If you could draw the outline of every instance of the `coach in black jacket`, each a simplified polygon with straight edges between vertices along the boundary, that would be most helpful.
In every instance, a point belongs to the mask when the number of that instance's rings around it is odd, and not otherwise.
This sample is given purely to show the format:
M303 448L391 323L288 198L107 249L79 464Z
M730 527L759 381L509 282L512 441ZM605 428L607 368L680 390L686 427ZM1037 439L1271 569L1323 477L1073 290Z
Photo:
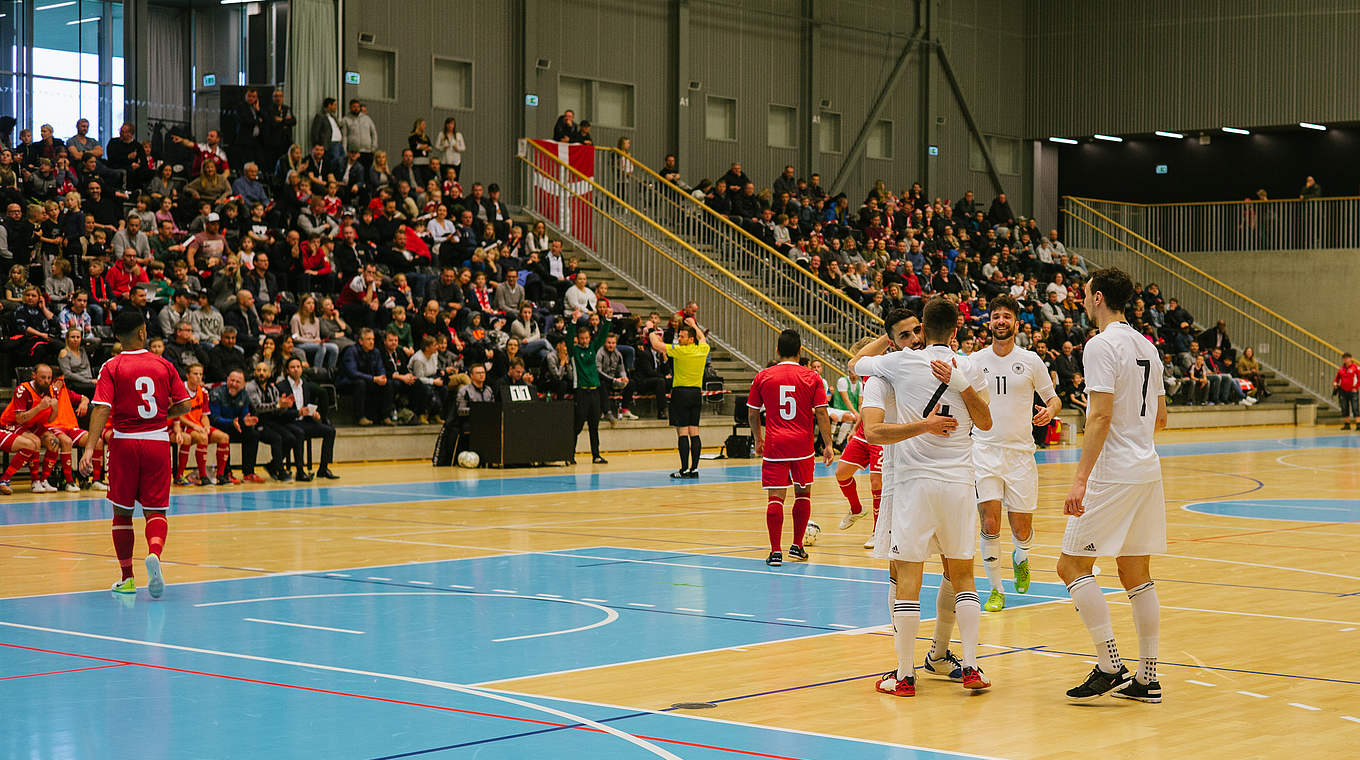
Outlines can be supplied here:
M336 431L324 418L325 400L319 386L302 380L303 364L301 358L293 357L287 361L284 376L275 384L281 397L287 396L293 399L292 407L297 413L296 425L300 427L305 438L322 438L321 460L315 476L328 479L339 479L330 469L333 454ZM308 406L316 406L314 410L309 410Z

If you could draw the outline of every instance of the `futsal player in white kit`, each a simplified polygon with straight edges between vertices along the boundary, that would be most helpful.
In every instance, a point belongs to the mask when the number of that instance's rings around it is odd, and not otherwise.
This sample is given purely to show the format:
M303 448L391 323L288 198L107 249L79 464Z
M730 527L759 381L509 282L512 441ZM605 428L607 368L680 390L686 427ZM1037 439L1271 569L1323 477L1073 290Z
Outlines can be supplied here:
M1090 701L1109 693L1116 697L1153 703L1162 701L1156 671L1160 610L1150 571L1150 555L1166 551L1165 504L1159 458L1153 443L1153 434L1165 427L1167 419L1162 363L1155 347L1124 321L1124 309L1133 293L1132 280L1122 270L1109 268L1093 271L1085 287L1085 309L1100 330L1083 349L1089 403L1081 459L1063 508L1068 520L1057 568L1095 645L1098 663L1083 683L1067 691L1069 700ZM1120 580L1128 595L1141 656L1137 673L1131 675L1122 663L1115 642L1109 608L1091 569L1097 556L1115 556Z
M968 358L981 371L990 395L989 405L993 422L991 429L973 431L973 450L983 565L992 590L983 608L992 613L1005 608L1000 561L1000 525L1003 508L1007 515L1014 547L1011 557L1016 592L1026 594L1030 584L1028 553L1033 537L1033 517L1038 501L1038 474L1034 456L1033 426L1045 426L1062 409L1047 368L1036 352L1016 347L1014 340L1019 324L1019 304L1009 294L1001 294L991 301L990 328L995 341ZM1031 405L1036 392L1045 404Z
M876 540L875 555L889 558L896 578L897 597L893 610L894 639L898 668L884 675L875 687L881 692L903 696L915 695L913 660L915 636L920 623L920 593L924 563L931 554L939 554L956 590L953 606L962 641L961 682L966 689L981 690L992 686L977 665L978 633L981 609L972 575L977 517L969 435L974 426L983 429L991 427L984 382L964 357L956 357L948 345L957 330L958 308L943 297L926 303L922 320L926 349L900 352L869 357L867 348L850 361L849 372L887 380L895 396L898 423L865 423L870 442L894 445L892 499L880 513L880 523L888 522L886 541ZM941 416L954 418L958 425L946 427L937 422Z

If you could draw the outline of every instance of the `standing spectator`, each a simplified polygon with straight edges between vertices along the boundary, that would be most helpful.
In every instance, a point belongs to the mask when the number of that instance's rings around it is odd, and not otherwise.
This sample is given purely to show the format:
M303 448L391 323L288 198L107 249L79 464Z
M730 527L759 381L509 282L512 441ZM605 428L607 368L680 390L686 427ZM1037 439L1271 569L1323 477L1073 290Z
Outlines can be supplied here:
M433 148L432 143L427 134L427 121L423 118L418 118L413 122L412 130L408 136L408 146L413 155L413 163L417 167L411 182L411 187L422 187L431 178L430 165L430 155Z
M434 146L440 160L441 166L453 168L455 180L461 178L461 170L463 155L467 150L464 136L457 128L456 121L452 116L445 120L442 131L436 136Z
M264 149L262 161L266 168L274 166L277 161L286 154L293 142L293 129L298 121L290 106L284 103L284 93L280 88L272 91L271 102L263 110L262 143Z
M575 402L574 441L578 438L583 426L588 427L593 464L608 464L600 454L598 429L601 415L601 383L597 363L597 355L609 336L608 329L601 327L592 338L589 327L583 324L576 327L575 342L569 349L575 376ZM585 276L581 274L577 284L583 284ZM567 464L575 464L574 454Z
M336 383L338 388L352 392L356 420L361 427L374 425L374 417L381 419L384 425L395 425L389 416L392 400L392 392L381 352L375 347L375 337L372 329L366 327L359 330L358 343L348 347L342 351L340 359L340 371Z
M360 161L366 168L372 165L374 153L378 145L378 136L375 124L365 109L357 99L350 99L348 106L348 113L343 117L341 126L344 137L344 147L347 152L358 152ZM338 164L342 161L338 159L334 162Z
M575 121L575 115L573 110L567 109L557 120L554 126L553 133L553 140L559 142L574 142L577 134L577 129Z
M212 427L227 433L231 441L241 444L243 480L250 483L265 483L264 479L254 473L260 439L259 418L252 413L248 396L244 391L245 384L244 371L234 368L227 376L225 382L210 393L210 416ZM228 467L227 478L231 478Z
M1322 187L1315 180L1314 176L1307 176L1303 185L1300 191L1299 198L1303 200L1315 200L1321 198L1322 194Z
M149 155L141 142L136 139L135 126L129 122L120 125L118 137L110 141L105 152L106 161L111 168L123 172L125 176L125 186L131 190L139 189L152 177L152 171L149 167Z
M1187 374L1191 385L1191 405L1213 404L1209 400L1211 392L1210 374L1202 354L1196 354Z
M313 117L309 131L310 142L314 146L321 145L325 156L330 164L337 165L342 162L344 150L343 144L344 138L342 126L337 118L338 104L336 98L328 97L323 100L320 111Z
M1343 361L1334 379L1333 385L1337 394L1343 419L1342 430L1350 430L1352 422L1357 422L1356 429L1360 431L1360 407L1357 402L1360 398L1360 368L1349 351L1343 354Z
M242 104L236 109L237 123L237 130L232 149L237 155L234 163L239 166L258 161L264 160L262 149L264 133L264 115L260 103L258 89L249 86L244 93Z

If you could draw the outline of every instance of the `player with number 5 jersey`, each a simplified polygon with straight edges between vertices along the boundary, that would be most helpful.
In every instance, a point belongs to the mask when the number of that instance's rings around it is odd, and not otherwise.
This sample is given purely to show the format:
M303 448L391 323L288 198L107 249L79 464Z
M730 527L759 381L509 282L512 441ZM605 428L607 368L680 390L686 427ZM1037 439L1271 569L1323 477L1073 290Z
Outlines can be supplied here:
M792 512L794 523L794 542L789 548L790 559L805 561L808 555L802 546L811 512L811 488L814 477L814 424L821 434L825 461L830 464L834 456L825 387L817 373L799 363L802 339L796 331L786 330L779 335L777 348L779 363L761 370L753 380L747 402L757 455L762 457L762 487L767 493L767 528L772 549L766 563L776 567L782 564L781 543L784 498L789 485L794 488L795 500Z
M90 439L97 443L84 451L80 468L85 475L92 469L94 448L101 446L104 427L111 422L113 430L109 443L109 489L107 497L113 507L113 541L123 577L111 589L118 593L136 593L132 564L134 543L132 518L138 503L143 509L147 547L146 565L149 576L148 592L158 598L165 588L159 561L167 533L166 513L172 476L171 446L167 429L170 418L181 415L190 408L190 395L171 362L146 350L147 328L143 315L131 310L119 313L113 327L125 350L104 364L96 384L90 422Z

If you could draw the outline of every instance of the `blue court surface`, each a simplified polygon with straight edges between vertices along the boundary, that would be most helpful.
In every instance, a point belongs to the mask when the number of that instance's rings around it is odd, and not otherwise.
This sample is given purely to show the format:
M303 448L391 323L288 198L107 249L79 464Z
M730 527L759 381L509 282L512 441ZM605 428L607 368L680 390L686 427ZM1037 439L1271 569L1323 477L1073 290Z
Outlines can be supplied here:
M71 758L323 757L334 758L454 757L521 758L542 755L589 758L954 758L962 755L657 712L502 693L486 685L496 681L815 636L834 635L883 624L887 583L881 569L791 564L775 570L752 558L598 547L174 585L160 601L99 591L0 600L0 701L0 757ZM1067 597L1061 584L1034 583L1028 595L1008 595L1008 605L1021 607ZM923 617L933 618L934 593L922 594ZM743 695L695 693L694 701L724 700ZM166 732L141 730L149 719Z
M1230 500L1211 502L1202 502L1185 505L1184 509L1194 512L1214 515L1247 518L1292 521L1336 523L1360 522L1360 500L1350 499L1258 499L1254 500Z

